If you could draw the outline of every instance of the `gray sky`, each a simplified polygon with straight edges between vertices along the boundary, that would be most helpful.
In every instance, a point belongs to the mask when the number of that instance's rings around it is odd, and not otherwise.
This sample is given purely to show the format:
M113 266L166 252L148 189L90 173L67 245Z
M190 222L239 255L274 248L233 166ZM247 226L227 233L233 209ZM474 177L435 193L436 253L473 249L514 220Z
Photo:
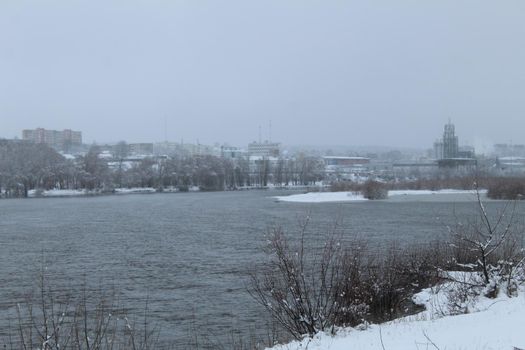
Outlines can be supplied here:
M85 141L110 142L124 139L131 142L164 141L164 122L166 118L168 139L202 143L225 142L242 146L258 138L259 124L266 139L271 119L273 139L289 144L389 145L403 147L428 147L441 135L444 123L451 117L461 142L476 145L495 142L525 143L525 1L390 1L290 1L122 0L50 0L44 1L0 0L0 137L21 137L21 128L81 129Z

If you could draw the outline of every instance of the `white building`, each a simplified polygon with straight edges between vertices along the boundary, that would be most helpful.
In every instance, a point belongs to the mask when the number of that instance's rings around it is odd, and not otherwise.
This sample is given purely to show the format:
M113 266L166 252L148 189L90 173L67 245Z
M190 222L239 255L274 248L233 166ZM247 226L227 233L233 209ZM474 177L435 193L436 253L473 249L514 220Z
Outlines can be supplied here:
M280 145L279 143L264 141L266 142L253 142L248 145L248 152L250 156L276 157L280 156Z

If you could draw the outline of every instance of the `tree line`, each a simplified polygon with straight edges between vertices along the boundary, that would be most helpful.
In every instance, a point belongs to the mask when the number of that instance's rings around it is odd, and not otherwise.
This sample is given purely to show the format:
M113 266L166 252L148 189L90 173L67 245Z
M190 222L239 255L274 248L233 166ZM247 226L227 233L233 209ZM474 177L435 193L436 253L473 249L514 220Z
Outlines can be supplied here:
M167 188L174 188L183 191L195 186L204 191L228 190L251 187L302 185L310 185L324 178L324 166L321 158L300 155L293 158L281 158L274 160L262 157L256 160L245 157L232 159L211 155L190 155L154 156L130 160L124 144L120 143L116 146L110 159L102 157L101 147L92 145L87 153L74 159L66 158L47 145L16 141L0 140L0 197L27 197L31 190L65 189L110 192L118 188L151 187L161 191Z

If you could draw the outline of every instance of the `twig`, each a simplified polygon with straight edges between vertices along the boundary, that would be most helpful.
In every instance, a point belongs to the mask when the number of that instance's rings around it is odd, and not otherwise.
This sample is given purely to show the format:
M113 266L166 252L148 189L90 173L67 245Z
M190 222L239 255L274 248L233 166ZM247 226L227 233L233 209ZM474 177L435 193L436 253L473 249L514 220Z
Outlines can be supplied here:
M424 330L423 329L423 333L426 339L438 350L440 350L438 346L431 340Z
M381 345L383 350L386 350L383 342L382 331L380 324L379 326L379 330Z

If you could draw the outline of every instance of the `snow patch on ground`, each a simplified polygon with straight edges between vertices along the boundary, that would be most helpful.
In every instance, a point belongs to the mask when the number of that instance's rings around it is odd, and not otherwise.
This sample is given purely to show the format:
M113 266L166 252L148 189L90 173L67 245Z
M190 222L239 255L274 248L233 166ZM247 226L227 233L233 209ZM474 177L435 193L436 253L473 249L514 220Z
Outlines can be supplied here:
M140 194L155 193L160 191L152 187L134 187L132 188L119 188L115 189L111 192L103 192L99 190L70 190L64 189L42 190L32 190L28 191L28 197L59 197L82 196L95 195L115 193L116 194ZM170 186L163 188L161 192L168 193L172 193L179 192L179 189L173 186ZM190 191L197 191L198 187L196 188L190 188Z
M360 330L356 328L350 328L340 329L335 336L324 333L320 333L312 339L307 339L273 347L272 350L342 350L355 349L366 350L371 349L401 350L412 349L416 350L429 349L463 350L498 349L504 350L525 349L525 334L524 330L525 312L525 289L523 285L519 290L517 296L509 298L502 291L495 300L480 296L469 309L470 313L457 315L450 315L447 291L450 287L446 284L439 287L426 289L414 296L414 301L425 306L426 310L415 315L405 317L379 325L372 325Z
M280 201L289 202L314 203L333 202L360 201L367 200L360 194L352 192L310 192L310 193L290 195L286 196L278 196L272 197Z
M46 191L38 190L29 190L28 193L28 197L59 197L78 196L82 196L90 193L85 190L72 190L58 189L54 189L52 190L44 190Z
M287 202L310 203L338 202L357 201L367 201L361 194L354 192L309 192L309 193L289 195L287 196L279 196L271 197L280 201ZM435 195L458 194L470 194L475 195L475 190L466 190L444 189L435 191L429 190L391 190L388 195L389 197L405 195L403 196L422 195ZM487 190L480 190L480 194L485 194Z
M118 194L123 194L142 193L155 193L156 191L156 189L151 187L147 187L141 188L143 187L139 187L135 188L121 188L115 189L115 193Z
M436 191L430 190L389 190L389 197L393 196L404 195L423 195L446 194L470 194L475 195L477 191L473 190L467 190L447 189L440 190L434 190ZM488 190L479 190L479 194L486 194Z

